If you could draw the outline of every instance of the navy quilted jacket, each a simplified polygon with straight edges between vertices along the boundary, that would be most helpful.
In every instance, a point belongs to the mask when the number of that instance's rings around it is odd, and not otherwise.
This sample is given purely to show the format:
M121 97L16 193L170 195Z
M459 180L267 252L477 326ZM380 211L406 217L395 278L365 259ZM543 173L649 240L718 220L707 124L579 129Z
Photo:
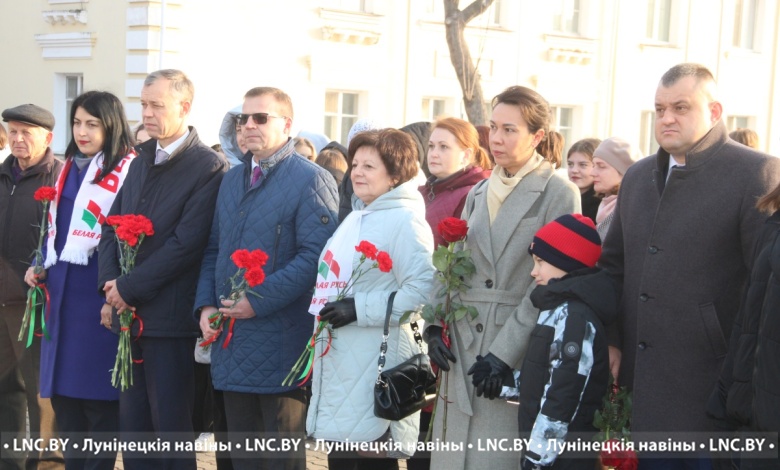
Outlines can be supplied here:
M222 347L227 335L225 330L212 348L212 376L215 389L248 393L268 394L281 393L296 388L281 386L282 382L303 350L312 332L313 318L308 312L316 279L318 258L325 244L335 230L337 222L337 192L334 179L323 169L295 153L291 140L279 152L289 154L262 176L260 182L249 190L251 163L249 157L228 172L221 185L209 241L201 271L195 306L219 306L218 298L230 292L229 278L238 270L229 257L237 249L262 249L270 256L265 267L266 281L252 289L262 298L252 295L247 296L257 316L250 319L236 320L233 336L227 348Z

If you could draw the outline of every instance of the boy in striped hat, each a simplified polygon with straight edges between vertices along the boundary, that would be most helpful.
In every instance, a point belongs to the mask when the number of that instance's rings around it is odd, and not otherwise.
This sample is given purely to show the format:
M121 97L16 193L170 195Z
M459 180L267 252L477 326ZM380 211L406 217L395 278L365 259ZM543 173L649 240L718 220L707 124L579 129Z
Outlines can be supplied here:
M593 470L597 456L593 453L583 454L559 453L566 441L590 442L597 430L593 425L594 413L599 410L608 387L609 373L609 359L605 325L616 319L619 299L618 289L609 276L595 267L601 253L601 241L592 220L579 214L563 215L538 230L528 251L534 257L534 268L531 273L537 285L530 297L534 305L541 311L531 337L519 379L519 424L521 437L528 438L522 468L584 469Z

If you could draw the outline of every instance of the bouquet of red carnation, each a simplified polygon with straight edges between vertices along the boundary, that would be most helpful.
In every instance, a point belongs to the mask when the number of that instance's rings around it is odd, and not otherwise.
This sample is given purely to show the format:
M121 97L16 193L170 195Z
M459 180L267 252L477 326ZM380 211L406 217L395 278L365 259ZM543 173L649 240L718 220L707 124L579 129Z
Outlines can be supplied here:
M231 290L227 297L222 296L219 300L235 300L234 305L249 293L258 297L262 296L249 289L264 283L265 275L263 268L268 259L268 255L260 249L251 251L244 249L238 249L231 255L231 259L238 268L235 274L230 278ZM209 324L212 329L217 330L221 327L224 320L224 314L218 310L209 316ZM236 319L230 317L227 336L222 347L226 349L232 338L234 326ZM211 338L200 343L200 347L208 347L219 338L217 334Z
M336 301L344 299L353 288L356 282L367 272L372 269L377 268L382 272L387 273L392 269L392 259L387 252L378 250L375 245L363 239L355 249L361 255L358 265L353 269L350 277L346 283L338 292L335 299ZM317 315L317 326L311 338L307 343L306 347L282 383L283 386L291 386L296 380L300 380L299 386L303 384L309 379L313 368L315 344L319 339L324 330L328 336L326 348L321 357L325 355L329 350L332 338L332 332L327 322L323 321ZM363 265L368 260L373 262L364 270Z
M456 250L457 246L465 241L469 228L466 221L455 217L449 217L442 220L437 227L439 233L448 244L438 246L434 252L432 260L436 271L436 279L442 286L436 296L445 300L435 306L429 305L424 305L421 315L425 323L433 325L438 324L442 325L442 338L447 348L451 345L449 329L452 324L468 315L472 319L477 317L478 313L475 307L462 305L453 298L455 294L466 290L470 287L466 282L476 271L471 255L471 250ZM440 378L437 385L437 396L442 399L444 408L442 439L446 438L447 407L449 402L448 397L448 372L439 370ZM439 400L435 401L433 415L437 412ZM444 390L443 397L440 392L443 380ZM429 434L433 427L429 427Z
M636 470L638 463L637 455L633 448L633 444L630 440L630 423L632 403L631 394L623 387L618 387L610 376L609 390L604 398L602 409L595 412L593 425L600 430L595 439L604 443L600 456L601 462L604 467L617 470Z
M129 274L135 268L135 261L139 248L145 237L152 236L154 232L152 223L147 217L140 215L127 214L110 216L106 219L106 223L114 227L115 235L119 244L120 267L123 275ZM139 322L139 331L136 341L143 331L143 322L134 311L127 309L118 313L120 326L118 350L112 374L112 385L123 392L133 385L132 370L132 363L143 360L133 361L130 343L131 327L136 318Z
M49 338L46 322L49 294L44 282L28 289L27 294L25 309L19 334L18 341L23 341L27 330L27 340L26 347L30 347L32 343L35 329L36 315L39 305L41 314L41 334L47 339ZM50 204L56 197L57 192L55 188L47 186L42 186L36 190L33 197L43 204L43 214L39 230L39 238L38 245L33 254L34 259L33 264L34 273L36 277L42 273L44 261L42 250L44 236L47 232L49 209Z

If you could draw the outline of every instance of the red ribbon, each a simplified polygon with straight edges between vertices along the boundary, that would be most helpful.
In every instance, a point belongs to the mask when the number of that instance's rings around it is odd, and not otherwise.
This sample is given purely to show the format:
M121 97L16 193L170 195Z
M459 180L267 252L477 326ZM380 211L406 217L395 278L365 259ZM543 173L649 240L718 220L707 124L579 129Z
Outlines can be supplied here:
M233 331L236 318L230 318L230 320L228 328L228 333L226 337L225 341L223 344L223 349L226 349L231 340L233 336Z
M449 348L451 347L451 340L449 336L448 329L448 325L444 320L440 320L440 321L442 325L442 339L446 347Z

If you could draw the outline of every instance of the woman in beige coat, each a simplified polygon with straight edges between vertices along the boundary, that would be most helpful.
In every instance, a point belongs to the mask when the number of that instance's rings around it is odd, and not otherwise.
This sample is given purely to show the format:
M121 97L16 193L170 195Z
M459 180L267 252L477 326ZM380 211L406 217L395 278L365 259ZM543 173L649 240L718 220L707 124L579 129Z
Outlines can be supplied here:
M452 470L487 468L494 470L520 468L521 452L513 446L518 435L517 407L498 397L503 382L513 382L511 369L520 369L531 332L538 318L538 311L528 297L535 286L530 273L534 264L528 249L534 234L540 227L562 215L580 212L580 194L575 185L557 174L547 155L540 155L536 149L546 136L550 121L550 109L545 99L533 90L514 85L494 98L490 129L490 145L496 164L490 177L474 187L468 195L463 215L469 226L466 248L471 250L477 273L471 279L471 288L459 296L463 304L476 307L479 315L473 320L465 318L455 323L451 330L451 350L442 343L440 326L428 326L426 333L431 359L449 373L446 440L448 447L439 442L439 450L432 451L432 468ZM434 442L443 436L444 406L439 406L434 425ZM488 450L489 445L501 443L505 451Z

